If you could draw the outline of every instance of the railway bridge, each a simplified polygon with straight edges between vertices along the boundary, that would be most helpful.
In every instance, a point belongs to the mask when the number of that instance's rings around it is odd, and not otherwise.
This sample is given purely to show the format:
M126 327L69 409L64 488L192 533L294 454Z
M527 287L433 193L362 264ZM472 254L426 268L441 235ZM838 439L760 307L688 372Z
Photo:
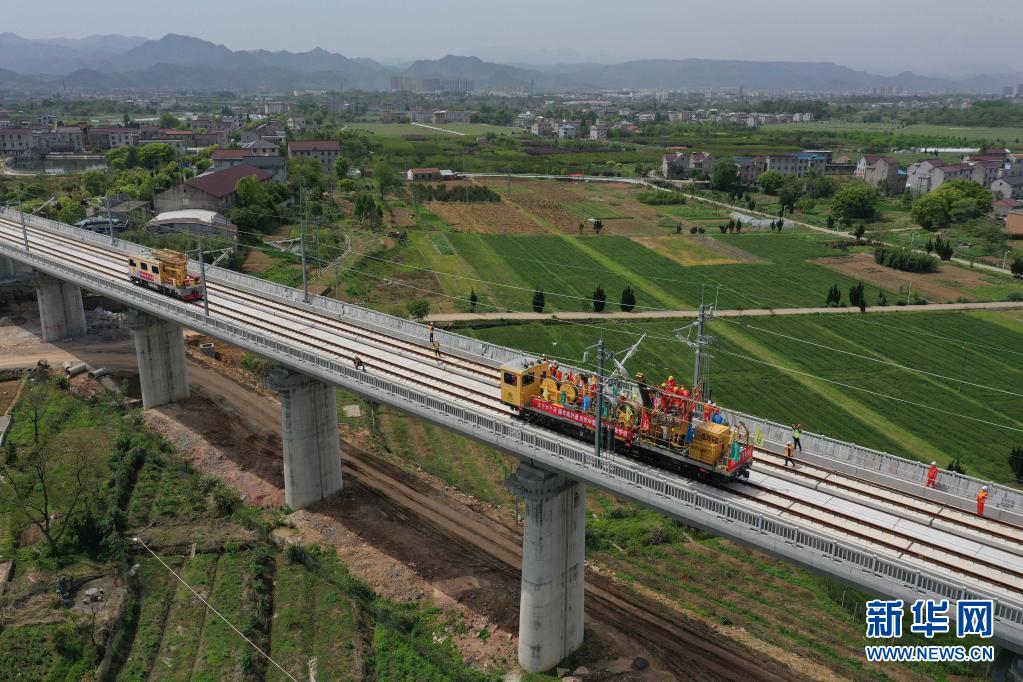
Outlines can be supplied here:
M784 425L725 409L727 419L742 421L765 436L749 480L714 487L608 452L595 453L591 445L522 423L500 399L500 366L536 359L528 354L445 331L437 331L443 358L436 359L424 325L301 291L220 268L206 266L207 304L182 302L130 284L125 276L127 255L149 255L146 247L8 209L0 209L0 279L25 266L34 269L43 338L51 342L87 333L81 294L83 287L129 306L145 408L183 399L189 394L182 329L191 328L277 362L269 382L281 394L286 502L299 509L336 493L343 486L335 390L337 386L517 456L521 463L508 485L525 500L518 659L528 671L547 670L576 649L583 641L585 486L592 486L877 595L905 599L992 599L995 603L993 641L1004 647L999 669L1018 664L1023 648L1023 493L993 484L984 518L970 512L980 480L942 471L937 490L925 487L926 465L820 435L804 433L800 470L786 470L777 454L790 432Z

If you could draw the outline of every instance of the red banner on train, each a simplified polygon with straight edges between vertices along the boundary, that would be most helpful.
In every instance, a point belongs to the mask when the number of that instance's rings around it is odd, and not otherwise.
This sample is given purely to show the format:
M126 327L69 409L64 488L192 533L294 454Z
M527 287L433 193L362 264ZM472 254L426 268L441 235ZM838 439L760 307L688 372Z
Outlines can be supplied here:
M530 407L535 410L582 425L591 430L595 429L595 415L575 410L556 403L545 401L538 397L533 397L530 403ZM620 426L615 426L616 437L625 441L630 441L635 437L635 432Z

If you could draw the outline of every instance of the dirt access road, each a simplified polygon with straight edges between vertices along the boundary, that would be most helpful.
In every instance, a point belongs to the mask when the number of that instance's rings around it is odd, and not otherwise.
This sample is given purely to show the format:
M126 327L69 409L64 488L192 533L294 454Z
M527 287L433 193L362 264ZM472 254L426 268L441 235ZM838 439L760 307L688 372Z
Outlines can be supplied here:
M341 494L312 509L296 512L292 519L305 539L337 545L343 560L382 593L395 599L428 599L439 605L464 608L472 626L492 630L490 651L461 642L459 649L475 663L514 652L513 632L517 631L521 533L506 510L494 509L427 476L405 471L347 440L342 444L345 487ZM742 639L745 633L723 634L722 629L688 616L652 598L637 593L589 567L586 586L587 642L579 660L592 670L637 679L826 679L832 675L814 664ZM173 421L187 432L174 439L179 448L206 451L206 460L193 460L200 469L221 477L255 503L276 506L283 500L278 402L211 367L209 359L190 357L189 368L194 397L182 405L151 410L148 419L157 427ZM28 366L45 357L53 367L73 358L124 373L135 371L134 351L130 341L88 341L72 344L23 344L5 349L0 360L0 368ZM648 657L652 666L643 673L627 670L634 656ZM200 436L211 444L216 455L196 441Z

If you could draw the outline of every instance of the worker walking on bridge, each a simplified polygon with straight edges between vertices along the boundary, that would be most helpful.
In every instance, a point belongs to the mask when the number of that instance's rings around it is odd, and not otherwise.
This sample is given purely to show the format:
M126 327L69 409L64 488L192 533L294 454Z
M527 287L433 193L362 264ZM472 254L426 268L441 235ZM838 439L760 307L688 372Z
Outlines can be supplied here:
M434 339L432 343L433 348L437 359L439 360L441 359L440 344L438 340Z
M431 321L428 326L429 339L429 343L432 345L434 341L434 332L435 330L434 325Z
M986 500L988 496L988 488L986 485L982 486L976 497L977 507L977 515L983 516L985 507Z
M792 440L796 448L801 452L802 450L800 438L801 436L801 424L798 423L793 425L792 430Z
M939 470L936 462L932 461L931 465L927 473L926 487L936 489L937 485L936 481Z
M784 457L784 466L787 467L791 464L792 467L795 468L795 464L794 457L795 448L793 442L789 441L785 446Z

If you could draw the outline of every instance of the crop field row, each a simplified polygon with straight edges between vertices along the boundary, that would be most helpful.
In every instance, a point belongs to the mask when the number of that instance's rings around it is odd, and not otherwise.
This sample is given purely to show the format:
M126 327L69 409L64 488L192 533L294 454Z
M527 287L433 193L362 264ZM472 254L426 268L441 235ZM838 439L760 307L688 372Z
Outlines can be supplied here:
M702 292L722 308L822 306L827 288L836 283L845 292L857 281L802 259L823 256L838 256L842 254L797 235L717 235L712 242L687 235L678 235L678 253L685 254L692 242L714 259L738 260L745 253L749 260L763 259L767 264L734 262L725 264L684 266L678 258L672 258L671 237L664 237L655 250L628 238L612 236L591 237L471 235L452 233L447 236L455 252L475 273L476 279L512 285L508 287L454 280L450 286L466 294L470 286L486 290L499 306L517 310L526 309L534 289L544 289L549 311L590 309L589 299L597 285L604 287L612 306L621 290L630 285L636 292L639 311L645 308L681 309L697 306ZM720 243L723 249L715 254L707 243Z
M715 398L722 404L787 423L803 422L804 428L919 460L937 459L942 465L959 456L970 474L1006 482L1013 480L1005 458L1023 430L1023 399L1017 395L1023 383L1023 317L1018 313L916 313L909 315L796 316L713 321L710 332L720 339L710 350L709 368ZM677 323L606 324L610 347L616 351L634 343L639 333L649 334L629 368L642 368L650 375L691 376L692 350L675 340L672 332ZM578 362L584 348L593 344L598 330L583 325L530 325L477 330L472 333L495 342Z

